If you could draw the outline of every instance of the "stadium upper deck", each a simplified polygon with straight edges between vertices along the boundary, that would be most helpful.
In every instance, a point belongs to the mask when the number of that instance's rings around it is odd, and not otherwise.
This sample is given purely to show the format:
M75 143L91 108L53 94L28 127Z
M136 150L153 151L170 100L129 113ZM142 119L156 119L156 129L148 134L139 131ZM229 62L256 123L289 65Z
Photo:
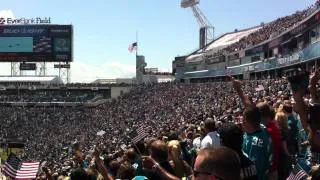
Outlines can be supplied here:
M228 33L224 34L206 46L205 48L197 50L197 51L186 58L186 61L189 62L200 61L202 56L209 51L212 53L216 53L221 50L237 42L241 39L258 30L262 27L260 26L258 27L256 27L248 29L235 32Z
M203 79L215 79L224 75L228 72L241 78L249 79L257 76L258 71L260 76L271 76L281 75L281 71L286 67L299 64L308 69L320 56L320 4L316 4L302 11L299 11L289 16L279 18L272 22L244 30L227 33L216 39L205 47L194 52L186 56L176 57L173 63L173 70L177 80L184 81ZM272 74L270 75L270 70L274 70Z

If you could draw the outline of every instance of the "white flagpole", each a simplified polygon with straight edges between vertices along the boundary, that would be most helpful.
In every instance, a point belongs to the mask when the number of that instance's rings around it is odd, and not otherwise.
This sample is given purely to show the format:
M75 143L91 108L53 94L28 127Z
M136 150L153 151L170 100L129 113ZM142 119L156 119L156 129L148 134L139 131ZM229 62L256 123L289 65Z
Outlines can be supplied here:
M139 46L138 39L138 29L136 32L136 45L137 43L136 50L136 57L138 57L138 50Z

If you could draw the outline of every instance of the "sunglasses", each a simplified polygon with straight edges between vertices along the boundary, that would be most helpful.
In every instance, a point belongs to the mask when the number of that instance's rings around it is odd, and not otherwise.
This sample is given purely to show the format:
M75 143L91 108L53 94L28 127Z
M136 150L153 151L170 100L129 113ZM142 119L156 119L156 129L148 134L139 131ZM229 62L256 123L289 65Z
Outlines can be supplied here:
M207 172L203 172L195 170L193 170L193 175L196 179L199 175L203 174L201 175L213 176L217 179L215 180L223 180L223 179L217 176L212 173Z

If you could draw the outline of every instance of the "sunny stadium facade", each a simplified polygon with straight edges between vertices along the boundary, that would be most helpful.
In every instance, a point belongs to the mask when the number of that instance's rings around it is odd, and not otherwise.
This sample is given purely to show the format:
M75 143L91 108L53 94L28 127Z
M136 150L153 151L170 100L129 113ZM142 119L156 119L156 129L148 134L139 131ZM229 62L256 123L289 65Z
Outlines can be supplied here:
M284 70L296 67L309 70L320 60L320 6L317 4L302 11L298 11L294 14L284 17L278 19L266 24L262 23L258 26L242 30L235 30L234 32L226 33L216 38L205 46L187 55L175 57L172 65L176 80L179 82L208 82L224 80L224 77L229 74L238 78L247 80L252 79L260 79L282 77Z

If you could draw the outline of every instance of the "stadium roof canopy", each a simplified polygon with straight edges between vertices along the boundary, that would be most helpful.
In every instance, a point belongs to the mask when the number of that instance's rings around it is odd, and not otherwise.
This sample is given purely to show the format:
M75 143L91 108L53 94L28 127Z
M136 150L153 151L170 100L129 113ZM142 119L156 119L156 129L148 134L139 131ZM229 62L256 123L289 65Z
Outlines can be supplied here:
M256 27L240 31L239 31L232 33L227 33L223 35L219 38L210 43L207 47L205 47L204 51L212 50L213 49L218 48L220 49L230 45L237 42L244 37L245 37L254 32L260 29L262 27L260 26L258 27ZM220 47L222 48L219 48Z
M48 84L61 84L64 82L57 76L42 76L44 77L38 76L0 76L0 83L31 83Z
M188 61L196 61L201 60L201 56L202 56L204 52L210 51L212 50L217 51L222 49L232 44L237 42L241 39L260 29L263 26L257 26L252 28L251 28L233 32L226 33L222 35L216 39L211 42L206 46L202 49L199 49L189 55L186 59Z

